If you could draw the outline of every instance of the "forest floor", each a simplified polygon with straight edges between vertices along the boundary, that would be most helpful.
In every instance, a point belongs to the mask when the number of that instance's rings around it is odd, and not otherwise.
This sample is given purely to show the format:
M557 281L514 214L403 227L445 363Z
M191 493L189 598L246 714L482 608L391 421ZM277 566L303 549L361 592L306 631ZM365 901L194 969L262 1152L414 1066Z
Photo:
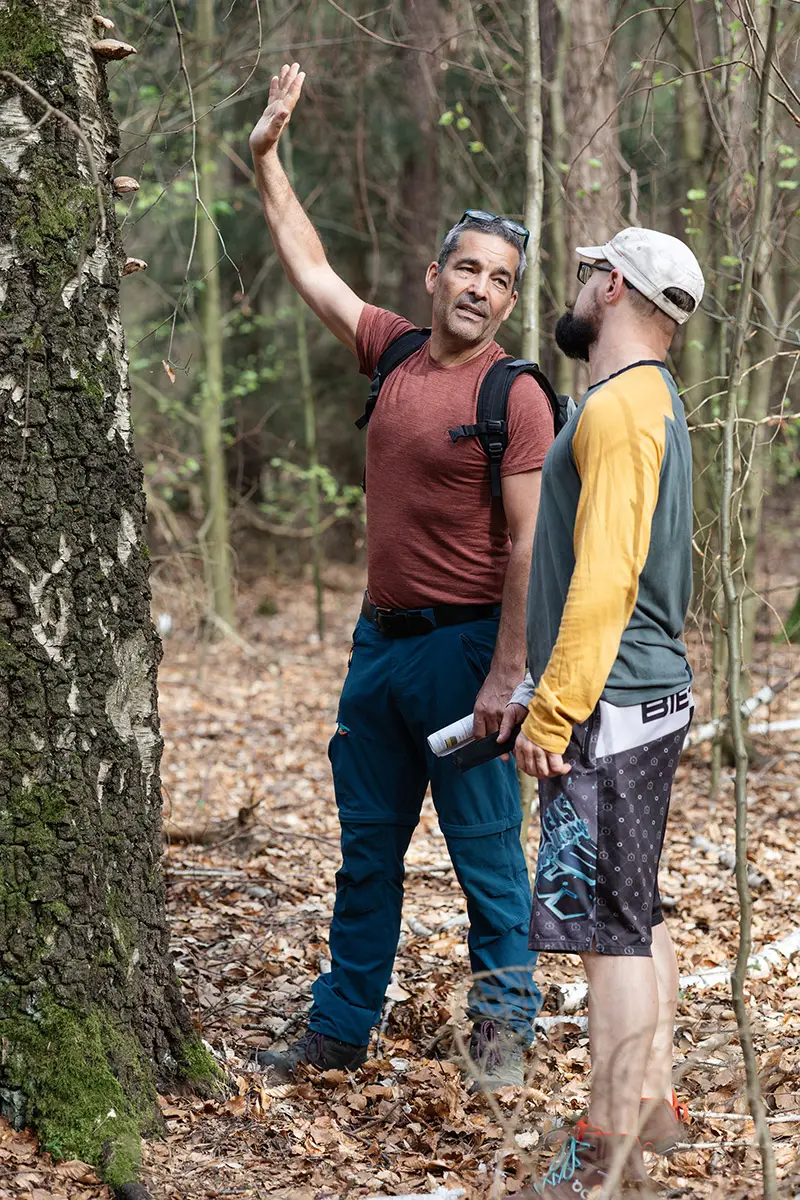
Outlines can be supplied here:
M362 581L358 572L341 571L337 588L326 593L327 633L323 644L314 635L313 593L308 584L250 588L241 598L240 640L200 646L179 592L156 589L154 612L170 611L173 627L160 673L168 896L175 962L194 1021L228 1072L232 1087L229 1099L162 1096L166 1136L144 1146L145 1180L156 1200L257 1197L314 1200L434 1193L440 1186L487 1200L514 1192L553 1155L541 1139L547 1129L575 1116L586 1103L589 1070L586 1026L576 1019L539 1034L529 1056L527 1088L504 1090L493 1103L469 1094L450 1056L466 1027L464 1007L468 965L464 906L429 799L409 853L403 931L383 1027L365 1067L356 1074L311 1072L292 1085L270 1085L247 1067L251 1048L291 1040L303 1027L313 979L327 961L327 930L339 857L336 815L326 749L334 723ZM759 1160L744 1095L743 1066L727 982L705 990L683 991L675 1039L679 1095L690 1105L692 1148L649 1163L665 1197L761 1197ZM709 801L709 744L685 753L676 782L660 883L683 974L733 963L738 946L737 898L733 874L715 855L692 844L697 835L722 848L733 846L733 783L725 769L717 802ZM764 880L754 893L753 946L758 951L800 927L800 733L760 733L750 780L750 859ZM749 1005L783 1197L800 1195L800 956L749 984ZM51 1165L29 1137L0 1126L0 1195L22 1200L96 1200L109 1194L82 1164ZM542 956L537 973L547 1012L557 1013L557 984L582 978L577 957ZM761 640L758 686L800 671L800 653ZM800 682L755 718L776 722L800 717ZM697 644L692 657L700 666L697 720L707 719L707 647ZM528 848L535 863L537 831L534 819Z

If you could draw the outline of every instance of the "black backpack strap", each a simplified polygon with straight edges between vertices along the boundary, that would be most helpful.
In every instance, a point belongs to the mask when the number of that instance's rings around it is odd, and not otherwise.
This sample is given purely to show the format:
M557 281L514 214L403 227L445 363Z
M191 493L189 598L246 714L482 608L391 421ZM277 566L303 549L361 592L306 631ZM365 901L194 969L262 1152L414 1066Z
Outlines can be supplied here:
M389 374L426 343L430 336L431 329L411 329L399 335L382 353L374 371L364 413L354 422L360 430L367 425L373 412L382 386Z
M477 400L476 423L448 430L453 443L464 437L477 437L489 460L492 498L501 499L501 463L508 441L508 429L506 417L508 398L512 384L519 375L526 371L532 365L524 360L516 360L506 357L492 365L482 381Z
M553 412L554 430L557 435L575 408L574 400L556 393L549 380L536 363L528 360L505 357L494 364L485 375L478 394L475 425L463 425L448 432L453 443L463 437L478 437L489 460L492 498L501 498L501 463L508 441L507 407L511 386L520 375L528 374L535 380L547 398Z

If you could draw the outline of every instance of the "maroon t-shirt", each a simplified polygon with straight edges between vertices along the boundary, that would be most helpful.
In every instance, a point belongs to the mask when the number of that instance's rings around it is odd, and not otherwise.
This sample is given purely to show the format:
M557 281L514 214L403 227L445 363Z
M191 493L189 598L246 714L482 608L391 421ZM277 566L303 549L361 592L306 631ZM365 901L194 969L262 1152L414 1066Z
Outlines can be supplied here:
M367 514L368 590L371 601L380 607L415 608L441 604L486 604L500 601L511 544L501 503L492 501L488 459L477 438L450 440L448 429L475 422L479 386L490 366L506 354L494 341L477 358L459 366L443 367L431 358L428 342L390 374L383 386L367 430ZM511 387L507 414L509 437L501 468L503 477L540 468L553 437L553 416L546 396L530 376L520 376ZM383 350L413 324L398 315L367 304L359 322L355 343L362 373L371 376Z

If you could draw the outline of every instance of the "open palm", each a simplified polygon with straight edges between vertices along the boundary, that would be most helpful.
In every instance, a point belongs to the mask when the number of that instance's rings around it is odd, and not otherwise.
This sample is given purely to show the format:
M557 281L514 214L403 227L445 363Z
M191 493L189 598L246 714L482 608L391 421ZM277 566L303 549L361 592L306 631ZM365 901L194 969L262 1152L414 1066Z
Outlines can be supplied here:
M249 144L254 157L264 155L276 145L283 129L288 122L300 96L305 78L305 73L301 71L298 63L283 65L279 75L272 78L270 86L268 105L250 135Z

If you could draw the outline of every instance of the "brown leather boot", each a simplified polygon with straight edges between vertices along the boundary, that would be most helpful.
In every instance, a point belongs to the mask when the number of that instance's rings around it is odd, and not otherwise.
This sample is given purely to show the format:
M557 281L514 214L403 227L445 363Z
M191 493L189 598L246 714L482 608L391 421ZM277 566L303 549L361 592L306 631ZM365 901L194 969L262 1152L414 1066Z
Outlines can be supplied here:
M579 1121L573 1133L543 1179L524 1191L516 1193L516 1200L588 1200L594 1189L603 1189L609 1182L613 1171L619 1182L609 1195L636 1194L640 1196L655 1196L643 1163L641 1144L635 1136L606 1133ZM621 1174L617 1171L619 1158L623 1160Z
M688 1140L688 1131L689 1115L687 1106L679 1102L673 1089L671 1101L642 1099L640 1107L640 1126L639 1139L643 1149L661 1155L668 1154L677 1144Z

